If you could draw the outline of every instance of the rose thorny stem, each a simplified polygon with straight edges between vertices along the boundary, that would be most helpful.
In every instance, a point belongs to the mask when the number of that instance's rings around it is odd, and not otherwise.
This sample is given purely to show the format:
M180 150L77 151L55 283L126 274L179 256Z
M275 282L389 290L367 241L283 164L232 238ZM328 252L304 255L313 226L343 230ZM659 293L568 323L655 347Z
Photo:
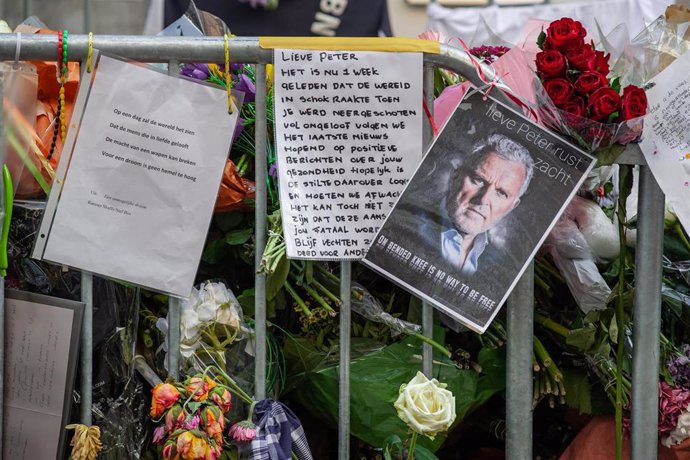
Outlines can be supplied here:
M408 460L413 460L414 458L414 451L416 447L416 444L418 433L413 431L412 435L408 449Z

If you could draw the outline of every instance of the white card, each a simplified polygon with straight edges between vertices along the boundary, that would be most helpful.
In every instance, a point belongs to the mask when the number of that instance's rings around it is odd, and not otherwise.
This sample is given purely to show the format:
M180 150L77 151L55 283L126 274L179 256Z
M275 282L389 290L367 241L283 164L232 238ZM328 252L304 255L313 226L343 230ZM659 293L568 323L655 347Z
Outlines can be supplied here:
M650 80L646 93L648 101L648 111L644 123L643 136L640 145L649 166L659 185L672 205L681 223L688 232L690 228L690 129L690 73L690 52L686 52L660 73Z
M422 53L404 53L295 50L276 50L274 55L275 71L275 123L282 218L288 258L330 260L349 260L363 258L376 233L420 161L422 154Z
M61 161L70 161L63 187L55 181L49 200L59 199L50 232L42 224L40 237L47 238L44 254L34 254L47 260L183 297L188 297L194 281L239 112L237 107L230 116L227 110L227 94L225 90L165 74L142 65L101 56L73 146L68 140L65 154L72 147L72 155L63 154ZM85 99L81 88L79 98Z

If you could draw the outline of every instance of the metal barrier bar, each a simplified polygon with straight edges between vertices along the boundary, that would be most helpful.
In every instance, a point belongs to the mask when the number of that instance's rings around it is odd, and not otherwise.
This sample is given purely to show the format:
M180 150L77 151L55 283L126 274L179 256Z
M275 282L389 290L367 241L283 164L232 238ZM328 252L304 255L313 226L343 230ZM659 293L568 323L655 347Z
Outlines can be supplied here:
M632 460L653 460L657 458L658 440L658 385L659 365L662 263L664 224L663 220L665 206L663 194L648 166L640 166L640 174L636 255L634 305L633 317L634 323L632 381Z
M179 376L180 364L181 308L181 299L170 296L168 303L168 350L168 375L176 380ZM168 63L168 75L177 75L179 65L179 61L175 59L170 59Z
M2 455L3 449L4 407L4 377L5 335L5 297L4 286L5 278L0 276L0 456ZM5 161L5 144L4 103L4 78L0 78L0 108L0 166L4 165ZM7 215L7 210L3 210L2 219L0 222L2 224ZM4 203L4 195L0 202ZM0 190L4 190L4 187L0 187ZM0 196L4 192L0 192Z
M81 300L85 305L82 323L80 359L81 377L81 423L90 426L92 422L92 393L93 387L92 383L93 375L93 275L82 271L81 276Z
M259 273L259 269L266 242L267 198L267 134L266 77L266 64L258 64L256 70L256 93L255 142L256 146L255 161L256 194L255 203L255 319L256 354L255 359L255 389L254 393L257 400L265 399L266 363L266 275Z
M534 265L532 261L516 285L508 300L507 311L507 335L506 412L507 416L506 459L511 460L523 460L532 458L533 427L532 418L533 383L532 377L533 323L534 295Z
M423 86L425 102L431 115L433 116L434 86L434 66L425 64L423 71ZM425 336L433 338L433 332L434 310L432 305L427 302L422 302L422 332ZM424 343L422 347L422 364L423 372L428 378L432 377L433 351L430 344ZM424 154L434 138L430 120L424 120L423 127L423 152Z
M342 303L340 310L339 326L340 324L339 339L340 356L339 369L339 405L338 428L338 451L340 460L350 460L350 359L351 327L351 262L347 261L343 261L340 265L340 273L341 277L340 286L340 295Z

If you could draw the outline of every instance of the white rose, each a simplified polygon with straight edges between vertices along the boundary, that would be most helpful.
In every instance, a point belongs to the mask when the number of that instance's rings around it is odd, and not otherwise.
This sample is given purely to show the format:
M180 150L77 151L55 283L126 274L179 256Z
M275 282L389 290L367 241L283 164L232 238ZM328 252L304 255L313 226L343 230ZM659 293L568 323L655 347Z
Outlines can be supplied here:
M683 413L679 416L677 424L675 429L670 433L668 437L662 439L662 444L667 447L671 447L684 441L690 437L690 404Z
M425 435L432 439L439 433L447 430L456 419L455 399L451 391L445 389L447 384L440 383L435 379L429 380L420 371L408 384L403 384L400 388L400 394L394 405L399 416L414 432Z

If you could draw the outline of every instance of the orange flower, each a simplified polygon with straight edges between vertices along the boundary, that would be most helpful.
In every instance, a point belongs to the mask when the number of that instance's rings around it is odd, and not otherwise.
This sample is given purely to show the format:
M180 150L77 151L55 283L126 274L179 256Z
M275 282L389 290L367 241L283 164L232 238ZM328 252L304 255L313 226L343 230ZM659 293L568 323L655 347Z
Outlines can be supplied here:
M211 392L211 397L214 403L220 408L223 413L229 412L232 408L232 397L230 393L227 388L217 387Z
M182 455L182 460L216 460L217 456L217 449L210 446L206 439L195 436L192 432L188 431L181 434L180 435L177 440L177 452Z
M222 442L222 433L225 427L225 420L221 411L216 407L206 407L202 413L202 419L204 423L205 429L209 437L215 439L220 445Z
M162 416L164 412L174 404L181 396L180 392L172 385L168 383L162 383L155 386L152 391L151 417L156 419Z
M165 427L168 432L173 432L177 428L185 422L186 416L185 412L179 404L175 404L168 411L165 416Z
M205 401L208 396L208 392L217 386L216 382L208 377L195 376L188 379L185 387L189 393L193 394L193 399L196 401Z

